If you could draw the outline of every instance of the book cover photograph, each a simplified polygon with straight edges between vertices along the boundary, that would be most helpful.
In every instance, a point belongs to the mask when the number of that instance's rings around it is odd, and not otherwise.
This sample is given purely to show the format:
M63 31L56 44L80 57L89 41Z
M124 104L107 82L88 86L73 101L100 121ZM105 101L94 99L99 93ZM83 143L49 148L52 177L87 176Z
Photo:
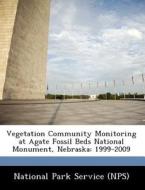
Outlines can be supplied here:
M78 185L134 185L143 183L145 176L145 61L145 0L0 0L0 183L6 185L35 185L39 184L44 185L69 185L73 184Z

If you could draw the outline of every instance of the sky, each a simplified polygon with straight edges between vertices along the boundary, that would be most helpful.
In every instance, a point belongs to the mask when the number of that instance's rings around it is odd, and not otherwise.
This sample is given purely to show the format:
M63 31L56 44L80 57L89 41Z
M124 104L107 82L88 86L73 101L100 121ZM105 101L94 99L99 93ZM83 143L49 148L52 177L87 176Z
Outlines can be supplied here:
M47 78L50 91L62 91L65 87L66 91L74 86L74 89L78 90L82 82L84 86L84 92L88 93L89 88L89 84L91 84L95 91L97 81L101 89L105 82L107 81L108 88L112 88L113 82L115 79L117 91L122 91L121 82L124 80L130 88L132 75L137 85L133 86L135 90L139 90L143 89L141 74L145 72L145 0L51 0L51 10L49 32L48 64Z

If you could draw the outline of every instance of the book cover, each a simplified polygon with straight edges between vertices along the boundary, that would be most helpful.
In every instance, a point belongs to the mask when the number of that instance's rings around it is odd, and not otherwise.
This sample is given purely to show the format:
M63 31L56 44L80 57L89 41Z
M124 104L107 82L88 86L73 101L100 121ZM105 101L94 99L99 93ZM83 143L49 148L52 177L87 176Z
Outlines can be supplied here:
M145 175L145 80L145 0L139 0L17 0L0 0L0 126L0 183L18 185L49 185L78 184L101 185L133 185L143 183Z

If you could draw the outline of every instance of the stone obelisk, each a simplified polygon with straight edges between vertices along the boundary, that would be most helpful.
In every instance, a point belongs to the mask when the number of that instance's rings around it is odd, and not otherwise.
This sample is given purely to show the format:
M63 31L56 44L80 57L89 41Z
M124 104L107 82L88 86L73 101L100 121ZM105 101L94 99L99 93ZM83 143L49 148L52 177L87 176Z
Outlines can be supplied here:
M50 4L50 0L0 0L0 99L16 100L25 99L25 100L32 99L44 99L45 95L46 81L47 51L48 47L48 36Z

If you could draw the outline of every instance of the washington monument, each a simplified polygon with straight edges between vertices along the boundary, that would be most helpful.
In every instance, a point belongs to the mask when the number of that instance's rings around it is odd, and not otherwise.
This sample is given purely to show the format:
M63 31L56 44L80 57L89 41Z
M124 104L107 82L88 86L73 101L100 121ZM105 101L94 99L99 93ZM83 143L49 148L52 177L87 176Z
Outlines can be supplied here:
M49 16L50 8L50 0L0 0L0 64L0 99L12 100L27 99L45 99L46 79L47 53L48 45Z

